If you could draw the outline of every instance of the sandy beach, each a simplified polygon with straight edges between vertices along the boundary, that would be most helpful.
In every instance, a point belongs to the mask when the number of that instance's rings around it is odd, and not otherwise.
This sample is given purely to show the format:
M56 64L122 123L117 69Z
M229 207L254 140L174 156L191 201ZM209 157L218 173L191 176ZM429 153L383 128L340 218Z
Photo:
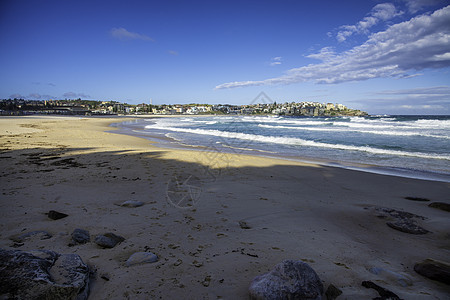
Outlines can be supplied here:
M429 258L450 263L450 220L448 212L427 206L432 202L449 202L450 183L402 178L304 163L233 154L166 149L155 147L152 142L138 137L115 134L109 124L126 120L122 118L37 117L0 117L0 248L25 250L45 249L63 253L76 253L94 270L89 299L247 299L249 286L253 278L269 271L282 260L291 259L305 261L317 272L325 287L333 284L344 292L338 299L371 299L379 295L375 291L361 286L361 281L370 280L390 290L403 299L449 299L450 286L425 278L413 270L414 264ZM416 222L430 233L415 235L396 230L385 224L396 219L388 213L389 209L407 212L424 217ZM93 242L95 235L112 232L126 239L112 249L103 249ZM151 251L159 257L158 262L129 266L125 264L130 255L140 251ZM72 231L77 228L89 230L92 242L69 247ZM31 238L19 243L13 241L14 236L38 230L47 231L53 236L49 239ZM46 215L51 209L69 215L59 220L52 220ZM131 200L145 202L141 207L124 207L119 204ZM431 202L411 201L404 197L426 198ZM375 275L374 268L383 269Z

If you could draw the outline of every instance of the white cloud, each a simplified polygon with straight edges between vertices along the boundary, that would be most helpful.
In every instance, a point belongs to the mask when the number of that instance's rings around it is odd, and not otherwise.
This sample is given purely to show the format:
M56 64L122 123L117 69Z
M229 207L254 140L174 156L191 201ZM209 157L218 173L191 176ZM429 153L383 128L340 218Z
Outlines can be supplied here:
M28 99L36 99L36 100L41 98L41 95L38 93L31 93L28 97Z
M272 66L281 65L282 61L282 57L275 57L271 59L270 66Z
M402 14L402 12L397 11L396 7L390 3L381 3L372 8L371 12L365 18L354 25L345 25L340 27L341 30L338 32L336 37L339 42L343 42L350 36L355 33L362 34L369 34L369 29L375 25L380 21L386 21L395 17Z
M445 106L447 111L450 109L450 86L439 86L437 87L425 87L409 89L394 90L390 90L382 91L375 93L376 96L381 96L383 100L379 99L379 101L388 101L392 103L403 103L403 105L408 105L416 107L420 106L425 107Z
M440 110L444 108L443 106L439 105L401 105L400 108L410 110Z
M405 2L409 12L412 13L416 13L426 7L436 5L444 1L440 0L403 0L403 2Z
M318 52L320 53L312 54L308 55L309 58L312 58L317 59L323 61L328 61L336 57L336 55L332 47L324 47Z
M434 87L423 87L407 89L393 90L388 90L371 93L361 101L360 100L348 101L357 103L364 110L370 111L372 113L384 113L389 112L392 114L425 114L448 115L450 112L450 86L436 86Z
M449 52L442 54L438 54L433 57L432 59L436 61L441 61L450 60L450 52Z
M69 98L73 98L77 97L77 93L71 92L67 92L63 94L63 97Z
M388 90L379 92L376 94L383 95L401 95L420 96L424 96L428 97L433 96L443 96L447 97L450 102L450 87L446 86L438 86L438 87L416 88L412 89L392 90Z
M169 50L168 53L174 56L178 56L179 54L177 51L173 50Z
M58 98L53 96L45 94L44 95L37 93L31 93L27 96L22 95L22 94L17 93L9 96L10 99L15 99L13 98L22 99L32 100L47 99L53 99Z
M402 14L402 12L398 12L395 6L391 3L382 3L377 5L373 8L371 12L371 16L382 20L385 21L390 19L401 14Z
M63 97L70 99L81 98L85 98L83 99L90 98L90 96L86 94L82 93L67 92L63 94Z
M21 94L17 93L13 94L12 94L8 97L11 99L25 99L26 97Z
M120 40L139 40L150 41L154 41L153 39L146 35L141 34L129 31L124 28L120 27L122 28L112 28L110 31L111 36Z
M250 86L280 84L288 84L309 81L319 83L335 83L365 80L383 77L399 77L412 76L407 73L429 68L444 68L450 66L450 58L448 54L450 47L450 5L429 15L421 15L404 22L390 26L387 30L371 35L365 43L342 53L335 53L331 47L324 48L318 53L306 57L322 60L321 62L289 70L280 77L257 81L231 82L218 85L216 89Z
M339 31L336 37L339 42L343 42L344 41L355 32L357 31L355 26L355 29L352 29L349 25L348 27L344 28L348 30Z

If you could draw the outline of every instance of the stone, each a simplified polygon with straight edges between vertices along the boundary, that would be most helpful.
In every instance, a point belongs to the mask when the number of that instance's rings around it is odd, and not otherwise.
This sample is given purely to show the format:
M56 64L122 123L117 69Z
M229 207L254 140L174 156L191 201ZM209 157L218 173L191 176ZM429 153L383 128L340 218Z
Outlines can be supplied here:
M327 300L333 300L340 296L342 293L342 291L338 288L332 284L330 284L327 289L325 293Z
M105 273L103 274L102 275L101 273L100 278L106 281L109 281L110 279L110 275Z
M89 278L90 272L88 267L77 254L59 254L53 251L45 250L25 251L0 249L0 299L47 299L51 300L62 299L72 299L83 300L87 299L89 290Z
M427 259L419 263L415 264L414 269L417 273L421 275L430 279L444 283L450 286L450 264L443 262L438 261L431 259Z
M71 236L74 243L75 244L84 244L90 242L90 233L86 230L77 228L77 229L74 230Z
M102 235L98 235L95 239L95 243L101 247L106 248L112 248L116 246L119 243L125 240L123 237L116 235L113 233L106 233Z
M77 299L82 295L81 299L87 299L88 294L89 290L89 270L88 266L84 263L79 255L75 254L61 254L58 258L53 266L49 271L52 279L55 283L63 285L71 285L80 288Z
M251 226L245 221L239 221L239 225L241 229L251 229Z
M133 265L148 263L153 263L158 261L158 256L151 252L137 252L133 254L132 254L126 262L125 264L129 267Z
M450 212L450 204L442 202L435 202L431 203L427 206L434 208L449 212Z
M382 207L378 207L377 206L376 211L378 213L377 217L387 217L389 216L396 219L417 219L424 220L427 218L415 214L403 211Z
M127 201L126 201L120 204L120 206L124 207L128 207L133 208L143 206L145 203L141 201L133 200L129 200Z
M412 280L408 275L404 274L397 273L383 268L377 267L373 267L369 269L370 273L377 275L382 279L387 282L396 281L400 286L405 287L411 286L413 285Z
M429 231L418 225L414 220L408 219L403 219L395 222L387 222L386 224L390 227L396 230L406 233L418 235L423 234L429 233Z
M396 294L370 281L363 281L362 284L363 287L374 289L377 291L380 296L380 297L373 298L373 300L401 300Z
M211 276L209 275L207 275L202 282L202 284L204 287L208 287L210 284L211 280Z
M430 200L426 198L416 197L411 197L407 196L409 197L405 197L405 199L413 201L426 202L430 201Z
M46 231L45 231L37 230L39 231L34 231L26 233L25 233L11 237L11 238L14 242L21 243L27 240L28 239L34 238L38 238L41 240L49 239L53 236L51 234Z
M183 261L181 259L177 259L177 261L172 265L177 266L178 266L182 264Z
M50 210L47 214L48 217L53 220L57 220L67 217L68 215L64 213L59 212L52 210Z
M376 208L377 218L389 219L393 220L385 224L389 227L402 232L412 234L425 234L431 232L418 225L417 220L425 220L426 218L422 216L416 215L408 212L387 208L381 207Z
M322 300L323 286L321 280L313 269L307 264L301 261L289 260L285 260L275 266L273 270L268 273L255 277L250 286L249 291L250 299L311 299Z
M203 263L201 262L196 261L198 260L194 260L192 263L192 265L198 268L202 267L203 265Z

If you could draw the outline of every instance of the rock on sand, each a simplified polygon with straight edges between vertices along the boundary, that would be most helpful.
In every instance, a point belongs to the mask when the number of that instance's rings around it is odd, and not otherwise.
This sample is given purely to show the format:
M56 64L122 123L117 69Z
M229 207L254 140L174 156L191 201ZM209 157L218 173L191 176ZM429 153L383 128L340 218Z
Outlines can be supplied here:
M119 243L125 240L126 239L122 237L114 234L115 233L104 233L106 234L98 235L95 239L95 243L101 247L106 248L112 248L116 246Z
M290 260L286 260L274 266L276 267L271 272L255 277L251 284L249 289L250 299L310 299L321 300L323 292L323 285L320 279L314 270L307 264L301 261Z
M89 269L77 254L59 254L55 252L47 250L24 251L14 250L6 250L0 249L0 295L2 299L35 299L73 299L82 300L87 299L88 293L89 273Z

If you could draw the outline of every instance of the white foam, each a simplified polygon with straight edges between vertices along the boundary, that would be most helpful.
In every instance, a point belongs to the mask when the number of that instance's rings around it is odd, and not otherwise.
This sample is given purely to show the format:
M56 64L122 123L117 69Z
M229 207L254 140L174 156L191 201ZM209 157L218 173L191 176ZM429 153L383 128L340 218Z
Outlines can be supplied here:
M444 155L432 154L417 152L410 152L375 148L367 146L358 146L338 144L333 144L318 142L296 138L287 137L269 136L256 135L252 134L233 132L214 130L197 129L174 127L170 127L154 125L146 125L145 129L152 129L167 130L171 131L214 136L226 138L249 140L266 143L272 143L286 145L291 145L313 147L353 151L357 151L381 155L404 156L431 159L450 160L450 155Z
M432 128L437 129L450 129L450 120L434 120L420 119L416 121L415 120L414 124L419 126L420 127Z
M381 131L373 130L368 130L360 129L362 130L354 129L339 128L321 127L295 127L291 126L275 125L259 124L258 127L264 128L283 129L303 131L310 131L333 132L355 132L375 134L379 135L402 136L421 136L434 138L441 139L450 139L450 136L442 135L438 135L428 134L417 131L414 132L410 131L404 131L396 130L398 131L390 130L379 130Z

